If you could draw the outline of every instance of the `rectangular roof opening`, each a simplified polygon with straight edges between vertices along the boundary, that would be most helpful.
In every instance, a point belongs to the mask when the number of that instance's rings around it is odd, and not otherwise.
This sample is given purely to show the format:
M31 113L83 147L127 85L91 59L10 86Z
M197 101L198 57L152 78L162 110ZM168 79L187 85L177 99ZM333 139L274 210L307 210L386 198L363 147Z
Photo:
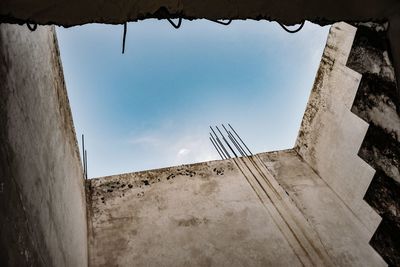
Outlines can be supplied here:
M323 27L307 22L300 32L293 34L287 33L276 22L234 21L227 27L207 20L183 21L178 31L165 20L147 20L136 23L128 23L125 54L121 54L123 26L119 25L107 25L93 24L70 28L57 28L57 32L64 72L77 134L85 134L85 145L88 151L89 176L94 177L211 160L220 158L208 138L209 125L232 123L255 153L289 148L293 147L326 41L330 26Z

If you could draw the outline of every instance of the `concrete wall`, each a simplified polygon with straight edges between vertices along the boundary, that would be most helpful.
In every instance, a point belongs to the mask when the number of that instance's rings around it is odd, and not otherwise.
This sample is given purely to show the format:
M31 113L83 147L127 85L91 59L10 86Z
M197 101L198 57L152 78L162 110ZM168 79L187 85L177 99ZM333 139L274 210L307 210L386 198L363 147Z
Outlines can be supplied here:
M386 266L385 262L368 244L370 233L346 205L294 150L260 154L251 158L209 162L93 179L89 181L92 225L90 235L90 266L96 266L362 266Z
M243 177L233 162L212 162L109 177L90 180L91 190L92 222L90 266L275 266L279 265L292 266L302 266L289 244L263 206L250 186Z
M39 27L35 32L31 32L24 26L1 24L0 31L0 190L0 266L87 266L87 229L84 184L78 149L60 61L54 27Z
M351 112L351 107L361 79L361 75L345 66L351 49L356 31L356 28L344 23L337 23L332 26L328 38L327 43L303 119L295 147L299 154L338 195L354 213L372 235L380 222L381 218L363 199L374 174L375 170L360 158L357 154L368 128L367 123Z
M340 49L336 49L333 41L339 38L329 39L303 121L296 146L298 152L339 195L373 234L371 244L384 258L390 264L397 267L400 263L400 178L400 104L395 72L392 62L390 43L387 39L388 24L370 23L357 23L357 34L354 28L348 26L332 29L334 34L344 40ZM379 219L365 205L364 199L383 219L375 232Z
M165 0L161 1L133 0L100 1L92 0L60 0L56 5L50 0L38 0L34 2L27 0L3 0L0 4L0 21L12 22L30 20L42 24L53 23L66 26L70 26L93 22L119 24L140 19L152 18L181 17L192 19L201 18L218 19L222 18L245 19L261 19L276 20L286 23L296 23L305 19L322 23L341 21L357 21L386 20L399 14L400 3L395 0L327 0L322 2L317 0L292 1L288 0L273 1L255 0L240 1L218 0Z
M188 265L209 266L386 266L385 260L368 244L382 218L363 199L376 171L357 155L369 125L351 111L362 76L346 66L357 29L343 22L332 26L294 150L264 153L253 157L210 162L99 178L89 181L90 237L90 262L92 266L184 266ZM394 79L393 69L383 64L377 64L381 67L373 70ZM389 133L396 133L397 126L390 124ZM383 253L392 265L392 258ZM381 108L389 113L388 108ZM385 241L379 239L380 245Z
M347 63L348 67L362 74L362 78L351 111L370 124L358 154L364 160L374 168L376 172L364 198L383 218L371 241L371 245L381 254L388 263L394 266L400 266L400 141L400 101L396 94L398 91L390 54L390 45L385 38L387 34L387 24L365 23L359 24L355 38Z
M72 26L95 22L102 23L121 24L127 21L134 21L151 18L183 17L189 19L254 19L258 20L263 19L289 24L299 23L304 20L308 20L323 25L342 21L353 22L380 21L389 21L390 25L387 36L391 46L391 52L398 79L400 85L400 2L396 0L327 0L323 1L313 0L294 1L288 0L273 1L257 0L239 1L219 0L203 0L199 1L189 0L166 0L162 1L134 0L101 1L89 0L66 0L58 1L56 5L52 1L46 0L31 1L27 0L2 0L0 4L0 22L17 23L24 23L28 21L44 24L54 24L66 26ZM400 91L397 91L398 96L400 99Z

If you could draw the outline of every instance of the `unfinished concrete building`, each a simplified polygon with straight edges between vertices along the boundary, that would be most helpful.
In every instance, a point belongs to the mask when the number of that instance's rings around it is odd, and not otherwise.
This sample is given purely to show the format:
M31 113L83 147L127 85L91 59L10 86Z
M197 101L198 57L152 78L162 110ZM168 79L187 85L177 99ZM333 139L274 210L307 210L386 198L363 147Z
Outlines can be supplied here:
M393 1L284 1L145 1L137 0L100 2L96 1L61 1L57 4L47 1L5 0L0 5L0 122L0 266L400 266L400 95L399 91L400 63L400 3ZM268 19L291 25L306 20L321 24L333 23L309 99L295 147L289 150L268 152L250 156L85 180L63 76L54 26L40 26L32 33L23 23L46 25L51 24L70 26L93 22L120 23L149 18L179 18L191 19Z

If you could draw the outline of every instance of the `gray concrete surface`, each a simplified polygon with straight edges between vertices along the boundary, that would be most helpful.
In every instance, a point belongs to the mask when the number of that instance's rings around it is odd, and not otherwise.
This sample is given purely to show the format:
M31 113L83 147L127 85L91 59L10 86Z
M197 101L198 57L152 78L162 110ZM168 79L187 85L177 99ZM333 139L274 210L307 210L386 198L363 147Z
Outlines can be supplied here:
M385 260L368 244L381 220L380 216L362 199L374 174L374 169L356 155L369 125L350 111L362 76L345 66L353 41L356 29L345 23L339 23L332 26L294 150L264 153L251 157L209 162L99 178L89 181L90 245L90 263L94 266L295 266L386 266Z
M0 266L87 266L87 227L84 182L75 133L63 77L54 27L39 27L35 32L31 32L24 26L0 24L0 182L3 186L0 195Z
M398 84L400 84L400 2L396 0L328 0L324 1L312 0L295 1L285 0L275 1L253 0L248 1L206 0L197 1L189 0L166 0L162 1L132 0L102 1L63 0L56 3L48 0L31 1L27 0L2 0L0 4L0 22L16 23L35 22L41 24L53 24L67 26L72 26L95 22L99 23L120 24L130 21L134 21L151 18L181 17L189 19L199 19L203 18L210 19L266 19L272 21L278 21L285 24L294 24L307 20L323 25L344 21L350 22L383 21L389 21L390 25L388 33L388 40L391 45L391 53L396 71ZM400 91L397 91L398 96L400 99Z
M288 193L295 204L306 218L307 222L311 224L321 242L329 255L333 260L335 266L380 266L385 264L377 253L369 244L370 236L369 232L348 207L323 179L321 179L299 155L293 150L264 153L260 155L270 171L282 187Z
M92 191L92 223L93 223L90 259L91 266L273 266L279 264L287 266L302 266L286 240L244 178L232 162L210 162L202 164L170 168L152 171L114 176L101 179L90 180Z
M364 195L376 171L357 155L369 125L351 111L353 101L359 86L361 75L345 66L352 46L356 30L357 29L345 23L337 23L332 26L330 32L317 75L307 106L296 143L295 149L300 155L337 194L367 228L372 236L381 220L380 216L363 200Z
M53 27L40 27L33 34L25 27L2 24L0 28L0 142L0 266L87 266L89 257L91 266L193 266L384 266L386 262L367 244L382 218L364 202L363 197L376 171L357 155L369 125L350 111L362 75L345 66L356 30L343 22L332 27L296 145L294 150L266 153L250 158L210 162L100 178L88 182L89 232L87 228L84 184L78 149ZM380 125L388 125L383 117L371 112L372 119ZM394 78L394 74L385 70L383 74ZM398 128L394 125L389 130L396 133Z
M195 1L191 0L167 0L161 1L131 0L104 1L70 0L57 1L57 5L48 0L38 0L34 2L26 0L3 0L0 4L0 21L30 20L41 24L54 23L59 25L70 26L93 22L119 24L140 19L153 18L164 18L169 16L196 19L202 18L217 19L225 18L242 19L262 19L275 20L291 24L300 22L305 19L322 23L329 23L340 21L358 21L387 20L400 12L400 3L395 0L328 0L323 2L316 0L292 1L286 0L274 1L252 0L244 1L210 0Z
M265 153L251 158L209 162L93 179L89 181L91 190L91 203L90 260L91 266L360 266L385 266L385 262L368 244L370 234L346 205L294 150Z

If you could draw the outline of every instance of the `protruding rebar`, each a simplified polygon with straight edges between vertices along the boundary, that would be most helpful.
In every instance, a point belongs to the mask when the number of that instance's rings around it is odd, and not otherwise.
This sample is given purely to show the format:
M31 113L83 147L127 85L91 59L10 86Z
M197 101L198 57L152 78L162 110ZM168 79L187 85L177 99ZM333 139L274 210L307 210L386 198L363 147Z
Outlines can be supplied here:
M249 156L241 145L235 137L229 130L228 132L228 136L230 136L236 144L238 147L242 155L247 156Z
M87 152L86 149L84 153L85 155L85 178L88 179L87 163Z
M86 177L86 170L85 155L85 149L84 136L82 133L82 159L83 171L83 175L85 179Z
M221 153L224 158L225 159L229 158L225 155L225 154L223 150L220 145L219 145L217 141L211 133L210 134L209 132L210 136L216 145L218 149Z
M218 131L222 137L224 141L228 146L230 150L231 150L235 157L237 157L237 154L236 153L229 143L225 138L225 137L222 133L218 127L219 126L215 126Z
M220 152L216 145L211 137L209 137L209 138L215 149L216 149L222 160L224 160L224 158Z
M222 148L225 153L227 157L227 158L231 158L230 154L229 153L222 143L218 137L218 136L215 132L213 128L210 126L210 128L214 134L215 137L218 142Z
M37 24L33 24L31 25L30 23L26 23L29 30L33 32L34 31L37 29Z
M178 23L176 24L171 20L173 19L168 18L167 19L170 23L175 29L179 29L181 25L182 21L182 18L179 18Z
M235 142L233 138L230 136L229 132L224 125L223 123L222 126L223 127L225 131L228 136L228 137L236 149L239 153L240 154L243 156L244 156L241 150Z
M124 23L123 37L122 50L122 54L124 54L125 50L126 35L127 33L127 22Z
M225 26L229 25L232 21L232 19L231 19L226 22L219 20L214 20L208 19L211 21Z
M228 126L232 129L235 134L239 139L241 142L245 147L250 154L252 157L253 155L253 154L249 149L245 143L243 141L238 134L230 124L228 122Z

